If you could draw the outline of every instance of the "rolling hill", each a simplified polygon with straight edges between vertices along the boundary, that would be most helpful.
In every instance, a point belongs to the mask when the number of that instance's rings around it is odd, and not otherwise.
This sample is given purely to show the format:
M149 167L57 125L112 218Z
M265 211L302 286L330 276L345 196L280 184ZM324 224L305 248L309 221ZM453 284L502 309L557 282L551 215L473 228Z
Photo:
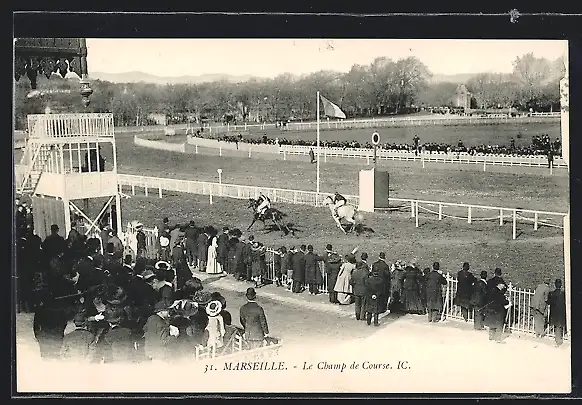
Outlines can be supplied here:
M116 73L94 72L90 72L90 77L93 79L97 79L117 83L133 83L142 82L158 84L178 84L180 83L195 84L218 81L225 80L231 83L238 83L247 81L255 77L248 75L235 76L226 74L207 74L195 76L163 77L158 76L138 71L134 71L132 72Z

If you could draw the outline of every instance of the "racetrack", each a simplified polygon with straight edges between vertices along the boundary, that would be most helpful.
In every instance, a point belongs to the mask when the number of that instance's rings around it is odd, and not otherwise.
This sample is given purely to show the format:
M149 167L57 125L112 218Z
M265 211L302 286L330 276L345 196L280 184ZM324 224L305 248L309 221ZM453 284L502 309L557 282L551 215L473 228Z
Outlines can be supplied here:
M493 166L484 173L481 166L427 163L424 168L416 162L379 161L378 167L390 171L391 197L412 198L450 202L566 212L568 208L569 182L567 170L556 169L551 176L548 171L540 168ZM218 156L218 151L203 151L215 155L185 154L139 147L133 144L133 135L125 135L117 137L119 171L123 173L217 182L217 169L222 169L222 179L224 183L316 191L316 167L305 157L296 157L284 161L281 155L255 154L252 158L228 155ZM321 192L339 192L355 195L359 194L359 170L372 168L363 160L337 158L320 164Z
M500 227L497 221L468 223L452 219L439 220L421 213L420 228L415 228L414 219L404 212L366 214L363 223L367 229L359 235L353 234L345 236L335 226L328 209L289 204L276 204L278 208L287 214L286 222L292 222L297 230L296 236L285 236L269 227L265 230L260 222L249 232L268 246L276 248L283 245L287 247L312 244L316 252L324 253L326 243L331 243L338 252L345 254L357 246L375 261L381 251L385 251L389 261L418 259L420 267L428 267L435 261L439 261L443 270L456 274L464 261L468 261L475 272L485 270L492 274L494 267L503 268L506 279L523 288L533 287L545 277L563 277L563 246L562 229L543 227L534 232L532 224L518 226L519 238L512 241L510 223ZM163 198L138 196L122 200L123 221L141 220L147 228L156 226L162 217L167 216L174 223L188 222L191 218L200 226L205 225L237 227L244 231L252 219L245 200L217 197L211 206L207 196L178 193L165 193Z
M547 134L554 140L561 137L560 122L555 120L548 120L548 122L538 123L498 123L448 126L436 125L400 127L401 128L388 127L349 129L340 130L329 128L327 122L321 122L320 127L320 141L356 141L362 143L370 142L373 131L379 132L381 139L381 143L410 144L414 135L418 135L421 143L428 142L443 143L456 145L461 139L467 147L483 144L488 145L509 145L512 138L515 140L516 146L525 146L530 145L533 136ZM289 130L283 131L271 128L263 130L252 127L246 137L259 138L265 135L271 139L308 140L316 142L316 131L297 131ZM232 131L221 135L238 135L239 132ZM215 136L220 135L213 133L206 136Z

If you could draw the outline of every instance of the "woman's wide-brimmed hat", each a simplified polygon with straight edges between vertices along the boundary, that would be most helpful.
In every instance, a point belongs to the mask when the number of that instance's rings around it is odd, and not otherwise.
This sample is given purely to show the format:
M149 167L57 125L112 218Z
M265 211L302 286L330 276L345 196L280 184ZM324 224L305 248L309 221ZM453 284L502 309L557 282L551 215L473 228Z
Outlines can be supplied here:
M155 266L154 266L156 270L169 270L171 267L170 263L163 261L159 260L161 261L156 262Z
M135 229L139 229L143 228L143 224L141 222L137 222L135 225Z
M155 272L150 268L146 268L141 275L144 280L148 280L155 276Z
M163 300L161 300L156 303L154 307L154 311L157 312L167 310L169 309L169 306L167 302Z
M108 308L104 313L104 318L107 322L115 324L115 323L119 323L122 319L123 315L123 311L121 309L117 308L116 309L112 308Z
M193 298L196 303L200 306L203 306L207 304L212 300L211 293L207 291L201 290L195 293Z
M217 316L221 311L222 309L222 304L217 300L209 302L206 306L206 313L211 317Z
M160 239L160 244L162 247L166 247L169 246L170 240L165 236L161 236Z
M119 305L125 302L127 298L127 295L125 291L122 287L117 287L109 294L108 295L106 299L106 302L113 305Z
M198 304L194 301L186 299L177 300L169 307L174 311L175 315L185 317L187 318L194 315L198 312Z

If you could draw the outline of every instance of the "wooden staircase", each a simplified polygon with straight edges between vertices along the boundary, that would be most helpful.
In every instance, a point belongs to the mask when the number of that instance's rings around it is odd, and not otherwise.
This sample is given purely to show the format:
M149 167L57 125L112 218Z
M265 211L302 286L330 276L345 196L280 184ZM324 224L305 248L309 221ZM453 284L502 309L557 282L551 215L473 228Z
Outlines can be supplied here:
M35 191L48 160L55 149L56 145L44 143L37 140L29 140L21 160L21 165L25 168L23 177L17 180L16 192L20 194L34 194Z

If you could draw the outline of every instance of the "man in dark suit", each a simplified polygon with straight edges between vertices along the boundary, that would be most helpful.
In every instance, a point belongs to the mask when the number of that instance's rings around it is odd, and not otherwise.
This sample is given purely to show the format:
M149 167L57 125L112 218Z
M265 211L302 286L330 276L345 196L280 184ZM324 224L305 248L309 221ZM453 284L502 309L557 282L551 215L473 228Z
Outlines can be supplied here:
M446 286L447 282L441 271L439 262L433 262L433 269L426 276L426 297L428 318L428 322L439 322L440 320L443 307L442 286Z
M186 248L186 252L188 263L190 267L197 265L197 246L198 230L195 226L195 221L191 220L188 225L185 231L185 235L186 239L185 244Z
M327 244L326 249L327 256L325 260L325 268L327 276L327 280L329 297L329 301L332 303L339 303L337 299L337 293L334 289L342 262L341 257L337 253L333 251L333 248L331 244Z
M550 309L549 324L554 327L556 347L563 345L563 336L567 333L566 326L566 316L565 293L562 289L562 279L555 279L555 290L550 292L548 296L548 302Z
M236 269L234 270L236 279L239 280L244 280L246 276L246 271L245 256L247 248L247 245L243 239L242 235L236 243L235 252L235 257Z
M263 308L255 302L256 292L254 288L248 288L246 292L247 303L242 306L240 310L240 323L244 330L244 336L251 349L261 347L264 339L268 337L269 331L265 314Z
M500 268L496 268L494 271L494 277L487 281L488 293L489 293L495 289L499 284L504 284L507 289L507 284L502 277L502 272Z
M480 275L480 279L475 281L473 285L473 291L470 303L475 308L474 317L474 329L479 330L484 330L485 308L484 308L487 303L487 271L481 271Z
M323 278L319 268L319 262L325 260L325 256L320 256L314 253L312 245L307 245L307 252L304 257L305 265L305 283L309 285L309 290L310 294L315 295L319 294L319 285L323 283Z
M305 273L305 254L306 246L301 244L299 251L295 252L292 259L293 263L293 282L292 293L300 293L304 291Z
M65 252L67 245L65 240L59 233L59 229L58 225L54 224L51 227L51 234L45 238L42 244L42 249L45 255L47 261L49 261L60 254Z
M388 300L390 295L391 287L390 282L391 274L389 265L385 262L385 253L381 252L379 255L379 260L373 263L371 270L379 274L383 281L384 288L385 288L383 296L382 294L383 301L379 305L379 312L382 313L386 311L388 306Z
M460 307L462 316L465 322L469 321L468 320L469 313L472 309L470 302L472 294L473 285L475 281L475 277L469 270L469 263L464 262L461 270L458 272L457 277L458 282L456 294L454 300L454 304Z
M351 277L350 282L355 299L355 312L356 320L365 320L365 296L367 291L365 282L369 274L369 270L367 265L365 261L361 261L356 264L356 268L353 272Z
M252 252L253 252L252 248L254 241L254 236L250 235L245 242L245 246L244 246L242 251L243 265L243 276L244 280L248 281L252 281Z
M222 233L217 237L217 246L218 244L216 255L217 253L217 261L222 267L225 272L230 274L232 272L228 268L228 260L227 262L228 257L229 241L230 240L229 233L229 228L225 226Z
M202 272L206 272L206 266L208 247L208 241L209 237L208 233L208 229L206 226L203 233L198 236L197 243L198 271Z

